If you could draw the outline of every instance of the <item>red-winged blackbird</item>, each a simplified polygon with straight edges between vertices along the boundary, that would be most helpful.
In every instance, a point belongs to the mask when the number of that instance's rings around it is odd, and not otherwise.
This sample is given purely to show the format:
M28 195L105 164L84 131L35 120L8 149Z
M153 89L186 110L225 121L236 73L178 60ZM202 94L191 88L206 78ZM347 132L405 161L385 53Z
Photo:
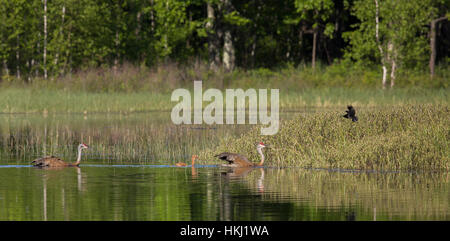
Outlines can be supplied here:
M350 105L346 107L349 109L347 111L346 109L346 114L342 117L352 119L353 123L354 122L358 121L358 119L355 114L356 112L354 108L352 108L354 107Z

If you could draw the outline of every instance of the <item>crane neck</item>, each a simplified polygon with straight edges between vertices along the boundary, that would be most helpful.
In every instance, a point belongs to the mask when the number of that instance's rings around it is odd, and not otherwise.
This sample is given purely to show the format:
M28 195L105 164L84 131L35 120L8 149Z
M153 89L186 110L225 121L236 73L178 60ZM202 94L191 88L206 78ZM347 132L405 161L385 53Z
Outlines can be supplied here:
M77 156L77 160L75 164L75 165L79 165L81 161L81 156L82 148L79 147L78 150Z
M264 162L265 158L265 157L262 151L262 148L259 148L258 146L257 151L260 155L261 157L261 161L256 165L262 166Z

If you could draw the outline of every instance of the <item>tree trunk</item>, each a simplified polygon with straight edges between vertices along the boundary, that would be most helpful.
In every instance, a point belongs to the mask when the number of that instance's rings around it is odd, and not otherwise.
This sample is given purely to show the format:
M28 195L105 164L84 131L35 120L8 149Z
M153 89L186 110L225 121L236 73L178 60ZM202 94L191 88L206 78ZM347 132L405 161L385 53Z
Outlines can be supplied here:
M65 53L64 62L62 68L62 72L63 74L66 73L67 67L70 62L71 57L71 53L69 49L68 51L66 48ZM70 48L72 44L71 45L72 25L69 25L66 32L67 32L67 42L68 48Z
M235 51L233 43L233 39L230 26L225 26L224 36L223 59L223 63L225 70L230 71L234 69L235 65ZM222 0L223 7L224 13L225 14L231 13L233 7L231 1L229 0Z
M396 68L396 61L394 57L391 62L391 72L390 79L391 77L390 82L390 87L393 88L395 83L395 78L396 78L395 74Z
M381 57L381 62L383 71L382 86L384 90L386 88L387 76L387 70L386 63L385 59L386 57L381 44L379 37L379 7L378 2L377 0L373 0L375 1L376 9L376 19L375 17L376 23L376 27L375 31L376 35L376 40Z
M151 31L154 32L155 28L155 19L153 6L154 4L154 0L150 0L150 4L152 7L152 8L150 12L150 17L151 27Z
M16 73L17 79L20 79L21 78L20 65L20 39L19 35L17 35L16 40Z
M137 27L136 25L135 33L136 39L139 39L140 37L141 24L141 11L138 11L136 17Z
M47 54L47 0L44 0L44 34L43 59L44 78L45 79L47 79L47 68L46 64Z
M386 87L387 77L387 68L383 63L382 70L383 70L382 85L383 89L387 88Z
M315 70L316 60L316 56L317 40L317 36L318 34L317 29L316 27L313 31L313 40L312 57L312 69Z
M328 64L331 65L333 61L331 56L328 50L327 45L327 40L325 39L324 38L322 42L323 42L324 49L327 57Z
M120 55L119 50L119 42L120 44L119 36L119 32L116 28L115 38L115 42L114 40L115 45L115 49L116 53L115 55L113 69L115 75L117 72L118 64Z
M220 62L219 43L220 42L217 35L216 30L215 32L216 26L216 19L215 15L214 8L211 3L207 2L207 13L208 21L206 25L206 27L208 35L208 40L209 62L209 68L215 70L219 67Z
M62 10L62 20L59 31L59 36L62 36L63 34L63 30L65 15L65 5L63 5ZM55 57L54 64L56 68L57 66L59 61L59 57L61 49L61 46L58 46L58 50L55 55ZM60 44L62 44L61 42Z
M257 40L256 33L253 37L253 42L252 44L250 56L251 56L251 66L252 68L255 67L255 61L256 45Z
M40 41L37 41L36 44L36 55L39 56L40 54L40 49L41 45L40 47ZM33 57L32 65L33 67L35 63L36 66L40 66L39 59L38 57L35 62ZM39 67L35 67L37 68L34 68L35 73L34 77L38 77L39 75ZM38 32L38 39L42 38L41 37L41 32Z
M302 52L303 42L303 37L304 33L303 29L300 29L299 34L299 59L302 61L304 61Z
M436 51L436 26L439 21L445 20L448 18L446 17L441 17L431 21L430 28L430 47L431 51L429 63L431 79L434 75L435 73L435 69Z
M34 63L34 59L32 57L31 60L28 61L28 67L29 71L27 75L27 81L29 84L32 80L32 71Z
M7 62L6 58L4 59L3 60L3 66L5 73L6 76L9 76L9 71Z
M253 28L254 28L252 40L251 50L250 54L251 62L251 66L252 68L255 67L255 58L257 43L258 38L256 29L258 28L258 24L257 21L259 20L260 16L261 8L261 4L259 4L259 1L255 0L254 2L254 6L257 10L256 17L254 21Z
M391 65L390 82L390 86L392 89L395 83L395 73L397 65L397 52L395 48L395 46L391 41L388 42L387 59Z
M235 59L235 52L233 44L232 35L230 30L226 30L224 36L224 43L223 62L224 66L227 71L230 71L234 69Z

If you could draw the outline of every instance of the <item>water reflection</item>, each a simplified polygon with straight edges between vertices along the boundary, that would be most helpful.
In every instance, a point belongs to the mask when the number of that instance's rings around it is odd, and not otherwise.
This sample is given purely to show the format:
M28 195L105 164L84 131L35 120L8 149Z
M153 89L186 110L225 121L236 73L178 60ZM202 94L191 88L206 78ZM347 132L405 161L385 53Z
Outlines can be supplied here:
M12 166L0 168L0 220L358 220L450 220L448 173L384 173L342 172L323 170L309 170L298 168L237 168L233 169L196 165L189 167L158 167L147 165L96 165L77 168L51 169L39 169L28 166Z
M254 167L231 167L226 170L227 171L222 171L221 174L223 177L231 179L236 178L242 178L249 174L249 173L255 169Z
M235 220L234 212L233 211L237 203L232 200L236 200L234 193L233 192L237 189L232 188L233 182L238 182L243 186L244 190L251 187L256 184L260 193L264 192L264 186L263 182L264 178L264 168L252 167L228 167L225 171L221 171L221 176L224 181L220 186L219 193L219 200L221 200L219 207L220 213L219 220L224 221L230 221ZM247 177L252 172L258 172L261 174L260 177L255 180L253 177Z
M76 186L79 194L86 191L86 186L84 182L86 178L82 173L81 168L77 167L48 167L44 168L34 167L28 167L35 170L38 177L40 176L42 183L42 220L46 221L50 219L48 219L48 204L52 210L54 207L55 199L54 195L51 195L49 201L49 193L57 193L59 190L61 193L60 204L64 214L64 220L67 220L67 213L70 208L67 204L66 200L67 196L71 194L71 185L60 185L64 178L70 178L69 174L76 173ZM65 193L67 188L69 189L69 193ZM22 166L15 166L16 168ZM27 167L26 165L21 167Z
M47 182L47 179L45 173L43 176L43 211L44 221L47 221L47 184L46 186Z
M448 173L374 172L335 170L310 170L298 168L220 168L215 165L191 165L184 167L172 167L175 162L185 160L202 149L218 144L220 138L211 138L217 136L226 137L238 135L247 130L245 126L173 126L167 119L167 113L147 113L132 115L102 115L76 116L66 115L41 117L5 115L0 118L0 153L5 159L0 160L0 167L0 220L256 220L450 220ZM27 165L33 158L50 155L72 158L80 141L95 144L79 168L74 167L59 169L38 169Z

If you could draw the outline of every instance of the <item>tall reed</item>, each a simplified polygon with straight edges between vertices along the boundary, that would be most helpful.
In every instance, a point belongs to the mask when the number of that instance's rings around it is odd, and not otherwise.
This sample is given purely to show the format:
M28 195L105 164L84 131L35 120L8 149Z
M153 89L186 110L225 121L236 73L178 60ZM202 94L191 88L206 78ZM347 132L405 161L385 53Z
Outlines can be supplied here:
M84 152L82 163L100 163L119 164L123 163L160 164L173 164L179 161L190 161L190 156L208 147L218 144L219 138L211 138L215 136L225 136L243 132L245 128L226 128L225 126L177 125L170 123L170 113L151 112L131 115L122 114L102 115L50 115L46 117L35 115L14 115L1 117L0 130L0 156L3 162L14 162L20 164L25 164L37 157L53 155L69 160L74 160L76 153L76 148L81 141L87 144L91 147Z

